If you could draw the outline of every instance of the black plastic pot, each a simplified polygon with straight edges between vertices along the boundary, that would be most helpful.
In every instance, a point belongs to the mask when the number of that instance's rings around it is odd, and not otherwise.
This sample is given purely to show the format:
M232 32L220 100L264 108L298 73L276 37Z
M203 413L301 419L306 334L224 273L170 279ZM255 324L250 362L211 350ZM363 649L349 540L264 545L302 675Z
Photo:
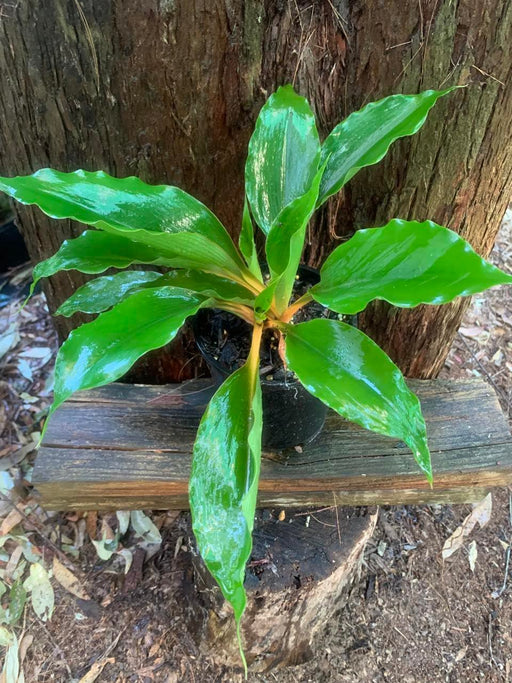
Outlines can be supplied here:
M29 256L23 239L13 220L8 221L0 225L0 272L5 272L8 268L16 266L29 260Z
M272 374L269 372L261 377L263 412L263 425L262 444L264 448L278 450L310 442L321 432L326 417L327 406L313 396L297 381L282 381L266 379ZM231 314L219 310L203 309L193 318L192 325L197 345L208 365L215 383L219 386L234 370L219 358L215 358L211 351L215 344L216 329L222 321L222 331L227 333L226 337L245 335L249 344L251 332L250 325ZM305 266L299 269L299 277L312 285L319 281L318 272Z

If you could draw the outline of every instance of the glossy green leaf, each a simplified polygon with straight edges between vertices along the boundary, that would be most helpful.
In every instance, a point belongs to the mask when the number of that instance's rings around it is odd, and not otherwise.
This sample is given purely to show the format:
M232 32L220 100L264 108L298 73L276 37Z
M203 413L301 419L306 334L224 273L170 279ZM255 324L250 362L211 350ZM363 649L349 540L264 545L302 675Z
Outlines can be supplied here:
M422 303L439 304L448 302L459 296L470 295L495 285L512 283L512 277L486 261L476 254L469 244L454 232L430 221L420 222L394 219L384 227L360 230L348 241L340 246L329 256L321 270L321 281L310 290L316 300L339 313L354 314L364 309L372 299L383 299L399 307L412 307Z
M100 277L88 282L75 291L57 310L56 314L68 317L79 311L91 314L99 313L107 310L117 304L148 283L155 283L162 280L162 274L154 271L123 271L112 275Z
M64 173L49 169L43 169L31 175L12 178L0 178L0 189L23 204L35 204L51 218L70 218L157 249L175 267L199 266L216 272L228 269L239 274L245 267L230 237L218 219L200 202L179 188L162 185L149 185L134 177L117 179L103 172L89 172L80 170L72 173Z
M263 281L260 265L259 264L257 251L254 238L254 229L247 200L245 198L242 222L242 226L239 239L239 246L242 254L251 273L261 282Z
M246 193L255 220L264 233L268 234L272 224L284 207L303 195L309 190L319 166L320 152L320 144L314 116L306 100L295 93L291 84L278 89L267 101L260 112L249 146L245 172Z
M429 480L432 481L432 471L426 435L426 429L418 398L409 390L400 371L380 348L360 330L341 322L325 319L318 319L296 325L286 325L286 358L289 366L296 374L306 389L344 417L372 431L403 440L411 449L418 464Z
M189 487L190 500L194 532L200 552L208 568L217 581L225 597L232 606L238 624L246 604L246 595L243 587L246 563L250 556L252 544L252 534L260 468L262 419L261 404L261 391L258 375L259 344L257 354L251 353L254 362L249 361L226 380L212 398L200 423L194 448L193 461Z
M259 322L263 322L267 313L271 306L275 295L276 290L280 282L280 278L277 277L265 287L265 288L256 298L253 305L256 318Z
M439 98L451 92L454 88L439 91L430 90L414 95L393 95L367 105L359 111L355 112L335 127L322 145L322 163L327 161L327 166L321 184L318 202L319 206L330 196L338 191L363 167L375 164L383 158L394 141L402 137L413 135L421 128L430 110Z
M172 340L187 317L196 313L204 301L203 297L185 290L164 287L138 291L109 311L101 314L94 320L72 331L59 350L56 362L54 400L50 414L71 395L76 391L101 386L114 381L126 373L136 360L146 352L163 346Z
M273 222L266 241L266 254L272 278L279 278L275 293L277 310L281 314L288 305L292 292L295 279L303 250L307 226L315 208L324 166L317 173L308 191L303 195L294 200L284 208Z
M75 270L89 274L95 274L103 272L111 267L118 268L124 268L137 263L142 264L169 265L156 249L130 240L122 236L109 234L101 231L86 230L77 238L64 241L58 251L52 256L36 265L33 272L33 283L31 289L31 294L38 281L42 278L51 276L60 271Z
M215 299L250 305L254 305L255 295L243 286L225 278L209 273L202 272L194 270L174 270L163 275L161 280L156 282L155 285L160 286L167 286L178 287L196 292Z
M177 270L164 274L152 271L126 271L94 279L81 287L59 307L55 314L70 316L78 311L92 314L102 312L119 303L140 289L166 287L186 289L203 295L210 298L248 305L254 305L255 295L241 285L213 274L187 270Z

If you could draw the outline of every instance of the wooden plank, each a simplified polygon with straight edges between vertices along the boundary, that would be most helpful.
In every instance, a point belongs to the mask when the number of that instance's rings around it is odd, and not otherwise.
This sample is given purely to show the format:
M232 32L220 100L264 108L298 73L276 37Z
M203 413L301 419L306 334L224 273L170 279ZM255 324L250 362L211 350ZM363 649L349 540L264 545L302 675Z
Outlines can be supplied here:
M434 488L430 489L407 447L400 441L373 434L330 412L321 435L299 453L294 450L263 454L259 501L260 506L293 506L337 504L359 505L434 502L468 502L481 499L489 487L512 483L512 438L494 392L482 379L412 381L408 383L420 398L427 423L434 470ZM115 384L78 394L64 404L52 418L33 473L33 482L42 497L42 504L49 509L123 509L151 508L182 509L188 507L187 488L195 430L213 388L206 379L182 385L156 386Z

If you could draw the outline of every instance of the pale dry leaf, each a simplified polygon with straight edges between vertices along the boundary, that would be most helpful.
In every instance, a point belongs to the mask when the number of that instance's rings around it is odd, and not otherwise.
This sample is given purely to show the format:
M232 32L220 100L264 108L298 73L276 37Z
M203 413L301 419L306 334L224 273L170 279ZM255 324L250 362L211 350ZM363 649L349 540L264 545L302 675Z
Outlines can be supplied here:
M12 633L5 627L0 625L0 647L6 647L10 645L14 642L14 638Z
M19 545L15 547L5 568L5 575L4 573L5 578L12 578L23 552L23 548Z
M19 648L16 636L13 633L13 643L9 646L5 655L3 670L0 676L0 683L17 683L20 671L19 662Z
M0 526L0 536L6 536L16 525L20 523L23 518L22 514L17 508L13 508L8 514L2 522Z
M459 662L466 656L467 650L469 648L465 647L458 651L455 657L455 662Z
M98 660L94 663L89 671L80 679L79 683L94 683L100 675L107 664L111 663L115 663L115 658L106 658Z
M149 517L140 510L133 510L130 514L131 525L138 536L139 536L143 539L145 543L152 544L160 544L162 539L160 533Z
M491 517L492 511L492 495L490 492L482 501L474 506L471 514L476 520L482 529L489 521Z
M7 354L10 349L12 348L19 342L20 338L18 328L19 323L13 321L7 330L0 335L0 359Z
M91 540L96 539L97 522L98 514L96 511L88 511L86 517L86 529L89 536Z
M116 511L116 515L118 522L118 531L122 537L127 531L129 527L130 521L130 511Z
M19 357L24 358L29 358L49 360L52 355L51 349L47 347L32 347L22 351L19 355Z
M489 522L492 510L492 496L490 492L481 502L475 505L471 513L464 519L462 523L445 542L442 551L442 556L443 560L447 559L463 546L464 540L471 532L477 523L483 528Z
M468 550L468 559L471 571L474 572L478 553L476 541L473 540L470 544Z
M105 518L103 518L101 525L101 535L102 539L108 541L112 541L116 538L116 534Z
M22 638L19 645L19 661L20 665L23 665L24 660L29 649L33 642L34 638L33 634L26 633Z
M52 568L53 572L53 576L58 583L66 590L77 597L84 600L90 600L90 597L81 584L79 579L54 556Z

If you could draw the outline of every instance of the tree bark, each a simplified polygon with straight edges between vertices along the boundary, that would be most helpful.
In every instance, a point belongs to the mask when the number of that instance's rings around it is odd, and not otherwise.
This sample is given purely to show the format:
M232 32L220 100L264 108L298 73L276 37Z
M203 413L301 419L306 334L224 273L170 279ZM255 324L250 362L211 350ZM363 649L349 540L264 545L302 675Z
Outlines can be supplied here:
M243 200L243 171L247 144L257 112L269 94L281 83L291 82L311 101L324 136L338 121L367 102L394 93L459 84L471 84L438 103L418 136L395 143L383 163L361 171L311 224L305 259L317 266L335 245L359 228L382 225L392 217L432 219L459 232L484 256L490 252L512 190L512 156L507 153L509 132L512 127L512 91L510 87L512 0L459 0L422 0L418 3L402 3L397 0L322 0L306 1L176 0L56 0L51 3L6 1L0 8L0 72L3 86L0 107L1 174L24 174L48 165L63 170L102 168L115 175L140 175L145 181L175 184L197 196L218 214L232 235L237 235ZM372 304L361 319L366 330L410 376L434 377L442 366L468 301L461 300L443 307L421 307L412 311L397 310L383 303ZM84 228L66 221L56 222L31 209L18 209L18 220L34 261L54 253L64 238L78 234ZM145 364L138 379L157 378L164 381L187 377L194 366L185 340L174 354L178 361L170 364L166 353ZM45 287L51 311L84 280L74 272L55 276ZM62 337L82 320L77 316L57 322Z

